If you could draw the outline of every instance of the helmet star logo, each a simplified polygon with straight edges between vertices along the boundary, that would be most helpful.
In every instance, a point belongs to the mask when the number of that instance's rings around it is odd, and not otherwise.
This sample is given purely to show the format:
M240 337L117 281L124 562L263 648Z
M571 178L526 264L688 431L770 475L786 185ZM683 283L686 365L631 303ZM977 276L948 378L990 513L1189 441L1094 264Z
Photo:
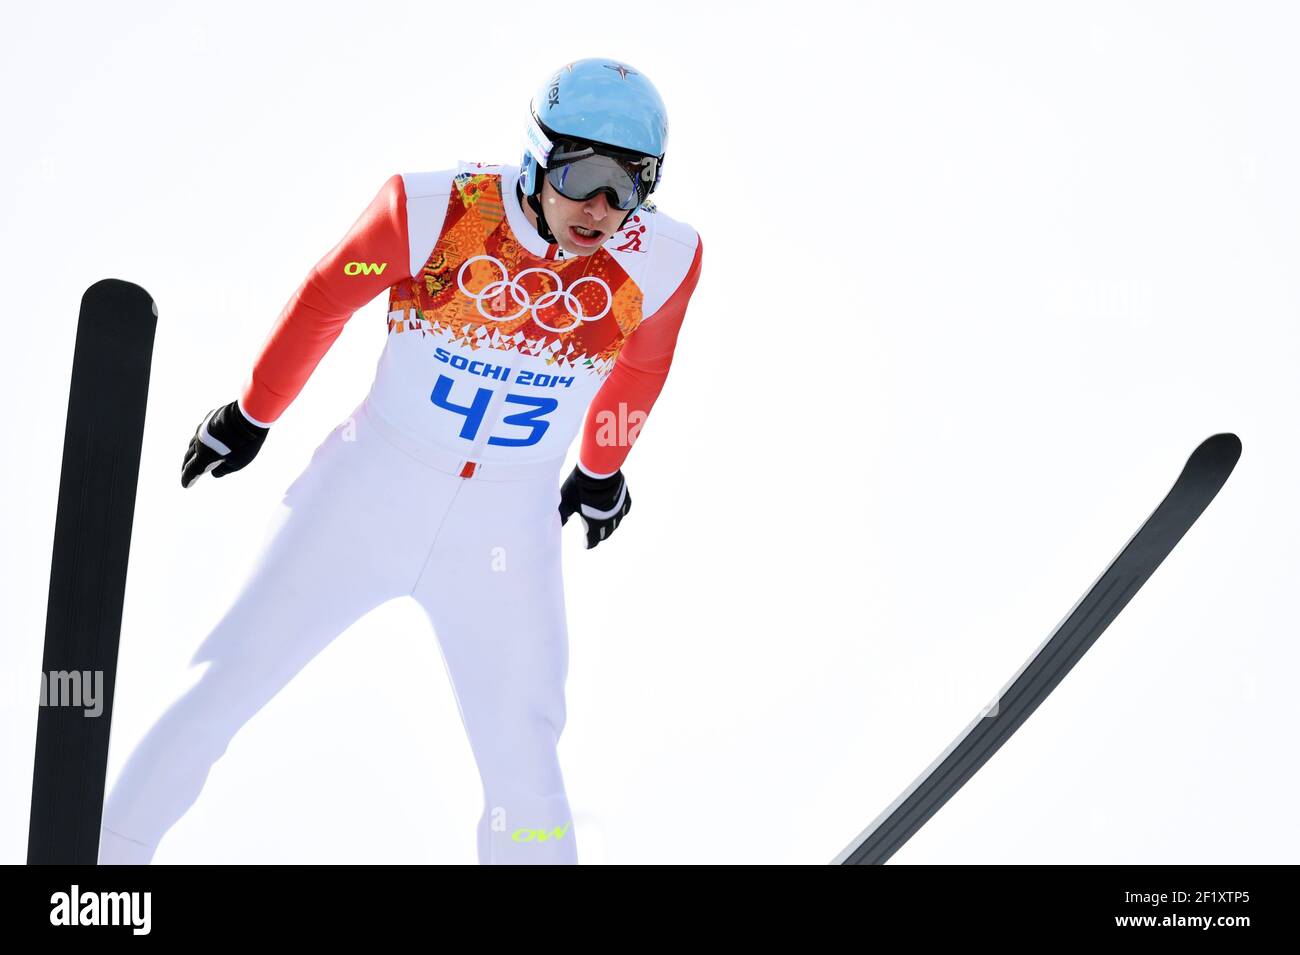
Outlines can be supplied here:
M611 65L607 64L606 68L612 69L619 73L622 79L626 80L629 75L638 75L634 71L630 70L621 64L615 64Z

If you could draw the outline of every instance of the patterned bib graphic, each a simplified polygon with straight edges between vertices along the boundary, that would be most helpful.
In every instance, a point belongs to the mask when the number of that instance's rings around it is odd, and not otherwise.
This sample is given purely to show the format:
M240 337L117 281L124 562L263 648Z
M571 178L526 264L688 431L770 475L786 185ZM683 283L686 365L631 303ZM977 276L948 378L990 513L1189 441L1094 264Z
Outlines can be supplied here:
M602 376L611 369L623 344L642 319L643 295L621 265L603 248L591 254L556 261L530 254L512 234L503 204L500 174L466 171L455 176L442 233L426 263L414 278L399 283L390 290L389 334L415 333L434 336L469 350L493 349L543 358L547 364L589 370Z

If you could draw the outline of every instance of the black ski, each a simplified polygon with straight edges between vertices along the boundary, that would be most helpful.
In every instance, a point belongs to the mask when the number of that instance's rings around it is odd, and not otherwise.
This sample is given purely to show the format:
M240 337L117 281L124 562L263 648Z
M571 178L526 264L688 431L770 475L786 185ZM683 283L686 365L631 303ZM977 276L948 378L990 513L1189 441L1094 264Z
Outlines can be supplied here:
M28 846L28 864L96 864L97 858L118 648L157 311L150 294L132 283L110 279L94 283L83 295L77 330L63 451L48 600Z
M1192 526L1229 477L1242 451L1236 435L1225 433L1209 437L1191 455L1173 488L1125 547L1008 684L917 780L835 859L832 864L883 864L914 834L978 771L1029 717L1112 622Z

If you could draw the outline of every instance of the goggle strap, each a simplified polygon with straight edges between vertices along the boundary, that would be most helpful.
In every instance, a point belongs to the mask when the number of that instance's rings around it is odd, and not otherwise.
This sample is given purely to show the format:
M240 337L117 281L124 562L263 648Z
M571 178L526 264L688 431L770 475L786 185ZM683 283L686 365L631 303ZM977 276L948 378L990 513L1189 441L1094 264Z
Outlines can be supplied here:
M538 164L544 168L548 166L551 154L555 146L530 111L529 120L526 129L526 146L527 150Z

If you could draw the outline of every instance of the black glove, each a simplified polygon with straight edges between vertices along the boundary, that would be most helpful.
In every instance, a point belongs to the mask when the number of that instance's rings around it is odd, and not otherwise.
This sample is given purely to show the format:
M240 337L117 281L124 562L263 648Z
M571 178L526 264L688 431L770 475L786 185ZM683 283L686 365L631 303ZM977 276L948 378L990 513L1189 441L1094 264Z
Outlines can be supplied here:
M253 424L241 412L236 401L210 412L200 423L187 448L182 469L182 486L188 488L203 474L210 471L216 479L246 466L258 453L270 429Z
M587 549L593 548L612 533L624 516L630 511L631 501L621 470L605 478L592 477L576 467L562 485L559 511L563 525L574 512L582 517L586 529Z

